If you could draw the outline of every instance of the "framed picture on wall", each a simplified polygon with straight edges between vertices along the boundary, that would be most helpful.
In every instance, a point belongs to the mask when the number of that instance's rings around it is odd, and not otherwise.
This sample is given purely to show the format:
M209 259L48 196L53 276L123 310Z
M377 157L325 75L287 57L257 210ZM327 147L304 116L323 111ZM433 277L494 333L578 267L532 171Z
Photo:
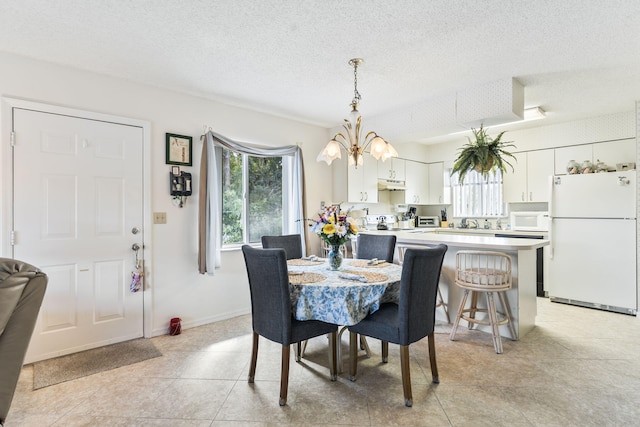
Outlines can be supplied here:
M166 133L166 164L189 166L192 166L192 137L169 133Z

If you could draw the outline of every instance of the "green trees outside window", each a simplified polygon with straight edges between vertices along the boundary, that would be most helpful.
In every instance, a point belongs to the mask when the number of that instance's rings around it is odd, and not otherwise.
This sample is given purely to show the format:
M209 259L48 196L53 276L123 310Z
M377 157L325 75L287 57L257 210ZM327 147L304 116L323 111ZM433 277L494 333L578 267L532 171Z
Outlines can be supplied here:
M228 245L259 242L262 235L282 235L283 221L283 162L281 157L256 157L243 155L224 149L222 153L222 184L223 188L222 213L222 245Z

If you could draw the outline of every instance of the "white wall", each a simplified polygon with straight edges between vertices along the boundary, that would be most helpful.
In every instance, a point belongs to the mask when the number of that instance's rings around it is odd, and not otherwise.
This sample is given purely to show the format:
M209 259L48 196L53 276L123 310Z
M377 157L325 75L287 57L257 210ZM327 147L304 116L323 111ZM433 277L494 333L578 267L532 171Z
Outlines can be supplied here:
M170 317L181 316L185 328L231 317L251 311L244 263L239 250L222 253L222 267L214 276L197 274L197 186L183 209L173 206L168 193L167 175L171 167L165 164L165 132L192 136L194 143L194 167L182 169L194 174L195 184L199 173L201 145L199 138L205 124L219 133L236 140L271 146L299 144L303 149L306 177L307 212L310 216L320 205L320 200L331 200L331 169L314 159L329 137L327 129L221 104L207 100L133 82L36 61L18 56L0 53L0 95L78 109L140 119L151 122L151 212L167 212L167 225L154 225L145 233L152 233L153 265L148 265L148 284L152 287L153 335L166 333ZM8 165L10 117L4 112L1 123L0 165ZM6 202L7 182L2 182L0 202L6 204L0 209L1 239L6 239L8 218ZM311 236L309 251L319 253L319 241ZM6 169L0 175L6 181ZM4 240L0 248L8 246Z

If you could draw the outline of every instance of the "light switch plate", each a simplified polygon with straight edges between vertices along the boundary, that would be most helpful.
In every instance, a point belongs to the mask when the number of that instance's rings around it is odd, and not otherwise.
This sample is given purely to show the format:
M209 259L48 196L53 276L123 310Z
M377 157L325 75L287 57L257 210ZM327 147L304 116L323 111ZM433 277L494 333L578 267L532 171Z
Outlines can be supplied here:
M166 224L167 220L166 219L166 212L154 212L154 217L153 215L154 223L155 224Z

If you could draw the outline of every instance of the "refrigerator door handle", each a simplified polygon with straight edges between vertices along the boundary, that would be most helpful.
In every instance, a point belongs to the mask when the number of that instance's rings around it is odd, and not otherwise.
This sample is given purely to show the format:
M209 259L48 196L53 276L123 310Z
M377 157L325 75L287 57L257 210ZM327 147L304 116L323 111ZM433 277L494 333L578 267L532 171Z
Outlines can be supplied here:
M554 175L550 175L548 180L549 192L548 213L549 211L548 230L548 237L550 242L549 247L549 259L553 261L554 251L553 228L554 213L553 209L553 205L554 191L553 192L555 178Z
M548 237L550 242L549 247L549 259L553 261L554 253L554 249L553 228L553 217L549 217L548 230Z

